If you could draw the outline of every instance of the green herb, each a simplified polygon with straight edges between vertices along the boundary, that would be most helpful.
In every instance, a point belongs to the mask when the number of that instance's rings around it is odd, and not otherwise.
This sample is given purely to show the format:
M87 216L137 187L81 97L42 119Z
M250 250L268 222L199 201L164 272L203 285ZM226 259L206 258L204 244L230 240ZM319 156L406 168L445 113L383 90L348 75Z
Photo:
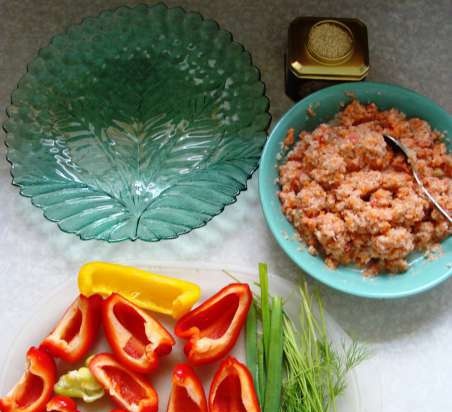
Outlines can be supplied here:
M267 265L259 263L260 294L260 298L255 296L254 303L251 308L248 316L246 330L246 342L247 364L254 378L255 387L259 397L262 412L273 412L278 411L280 407L283 366L282 360L283 356L283 303L281 297L273 297L271 306L269 291ZM259 323L261 333L259 333Z
M284 360L286 375L281 409L285 412L315 412L336 411L336 399L346 389L346 376L348 371L364 360L367 356L367 351L359 344L355 342L345 349L343 355L336 351L328 337L322 301L318 293L310 294L306 282L300 290L302 304L300 309L299 332L288 316L284 317L283 325L284 333ZM314 300L318 309L318 316L313 309Z
M262 412L336 412L336 399L345 391L347 373L367 357L367 351L359 344L355 342L339 351L334 348L328 336L322 300L318 292L311 293L306 283L300 287L301 306L298 320L295 325L284 311L282 297L270 297L269 291L267 265L259 263L260 296L254 295L254 303L249 312L246 329L246 344L247 364L253 376L261 407ZM280 391L283 384L284 390Z
M258 369L258 359L257 336L257 312L255 304L253 302L250 307L247 318L245 332L246 358L248 367L253 377L255 388L259 388ZM259 397L260 399L260 393L258 393Z
M283 364L283 330L282 326L283 316L282 300L281 297L273 297L272 302L271 312L270 337L266 387L265 388L265 395L263 407L263 412L274 412L280 409Z
M258 386L256 387L258 391L261 407L263 409L264 398L265 392L266 374L264 356L263 340L261 336L257 341L258 357Z
M270 316L269 295L268 278L268 274L267 265L263 263L259 263L259 277L261 294L261 299L260 301L261 305L262 327L263 337L263 341L265 360L266 365L268 366L269 347L270 339Z

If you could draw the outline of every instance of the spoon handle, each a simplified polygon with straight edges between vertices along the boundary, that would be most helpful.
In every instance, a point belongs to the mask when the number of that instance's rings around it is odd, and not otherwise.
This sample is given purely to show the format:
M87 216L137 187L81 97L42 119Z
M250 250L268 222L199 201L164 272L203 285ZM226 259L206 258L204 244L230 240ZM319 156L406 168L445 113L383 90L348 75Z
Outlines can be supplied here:
M437 201L424 186L416 171L414 167L412 169L413 175L416 181L424 193L442 215L448 220L449 224L452 224L452 219L449 214Z

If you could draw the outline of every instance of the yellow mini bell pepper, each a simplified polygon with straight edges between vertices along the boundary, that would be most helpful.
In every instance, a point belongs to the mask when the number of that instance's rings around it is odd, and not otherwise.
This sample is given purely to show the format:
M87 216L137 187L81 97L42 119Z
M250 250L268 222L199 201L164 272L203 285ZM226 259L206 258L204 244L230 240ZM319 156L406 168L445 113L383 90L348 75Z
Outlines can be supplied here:
M88 297L94 294L99 294L105 297L116 292L141 308L169 315L176 319L188 312L200 296L200 288L196 284L182 280L152 273L132 267L103 262L90 262L81 267L78 278L78 284L80 293Z

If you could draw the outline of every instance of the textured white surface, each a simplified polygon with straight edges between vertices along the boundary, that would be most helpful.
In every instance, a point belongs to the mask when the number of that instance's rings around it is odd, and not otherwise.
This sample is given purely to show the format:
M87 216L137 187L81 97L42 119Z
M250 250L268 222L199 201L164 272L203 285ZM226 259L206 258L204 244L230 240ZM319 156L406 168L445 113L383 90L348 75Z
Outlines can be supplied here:
M237 203L229 207L205 227L174 240L151 244L142 242L111 244L98 241L81 241L74 236L61 232L56 225L43 219L39 209L32 206L28 199L19 196L16 189L10 185L7 165L2 161L0 172L0 197L2 204L0 211L0 325L2 332L0 342L0 365L2 365L12 340L40 302L69 277L75 277L79 266L89 260L130 261L151 262L157 260L179 260L254 267L260 260L268 262L272 272L294 279L301 275L275 243L266 227L259 207L256 176L252 181L249 190L241 195ZM375 301L351 297L322 287L328 311L341 326L353 336L369 343L373 351L373 357L363 365L360 377L364 379L363 412L446 412L452 410L452 397L450 391L452 384L452 281L449 280L434 290L412 298L395 301ZM379 380L383 383L383 392L379 393ZM376 384L374 393L371 386L374 379Z
M95 259L140 261L171 260L200 261L236 265L255 266L259 260L268 262L272 271L281 275L296 278L300 274L275 243L265 225L258 201L256 176L251 183L249 191L240 195L239 200L206 226L178 239L155 244L135 243L108 244L96 241L83 242L74 236L62 233L56 225L44 219L40 210L32 206L29 200L19 196L17 188L10 186L9 166L4 159L5 147L0 141L0 367L1 369L12 339L43 298L69 277L76 275L77 268L84 262ZM360 17L368 24L372 67L370 77L374 80L393 82L412 88L434 99L450 112L452 108L450 66L451 2L447 0L428 2L420 0L394 2L389 0L371 2L347 1L287 0L283 2L227 0L218 1L192 0L168 0L169 4L179 4L216 19L250 50L256 63L261 69L271 103L271 112L276 120L292 103L283 95L282 57L288 23L297 15L339 15ZM452 412L452 279L437 288L422 295L396 301L373 301L355 298L323 288L328 311L346 331L373 346L374 355L364 366L368 385L380 375L384 386L381 406L378 400L379 394L369 390L363 394L364 412ZM95 15L102 9L143 0L94 0L62 1L0 0L2 31L0 38L0 119L4 119L3 110L15 85L39 47L48 43L50 36L87 15Z

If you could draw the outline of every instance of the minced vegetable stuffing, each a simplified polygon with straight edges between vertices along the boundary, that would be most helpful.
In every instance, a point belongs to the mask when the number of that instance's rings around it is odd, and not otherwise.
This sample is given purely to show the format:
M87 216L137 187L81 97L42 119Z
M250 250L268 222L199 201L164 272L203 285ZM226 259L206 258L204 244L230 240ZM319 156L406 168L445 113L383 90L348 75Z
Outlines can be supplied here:
M452 210L452 155L448 153L441 133L433 130L427 122L418 118L408 118L396 109L380 111L374 103L364 105L355 100L350 103L328 124L321 124L313 132L302 131L297 137L291 128L284 142L286 147L292 147L285 161L279 168L280 198L283 211L307 245L310 253L322 255L328 267L335 268L341 264L357 264L368 275L374 275L384 271L396 273L408 269L407 256L415 250L429 250L452 232L446 220L420 192L405 158L391 149L384 140L383 133L387 133L398 139L410 149L412 158L425 186L446 210Z

